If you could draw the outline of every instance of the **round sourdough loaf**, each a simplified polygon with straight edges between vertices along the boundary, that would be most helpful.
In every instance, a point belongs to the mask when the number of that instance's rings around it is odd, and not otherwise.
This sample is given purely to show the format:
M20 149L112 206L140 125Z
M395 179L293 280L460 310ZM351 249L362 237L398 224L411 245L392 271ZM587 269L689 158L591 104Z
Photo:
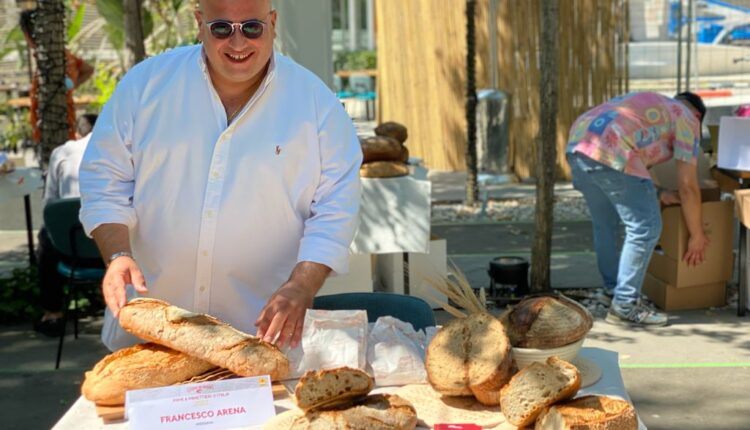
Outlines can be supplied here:
M586 396L551 406L545 409L536 420L535 430L636 430L638 426L638 420L635 410L631 404L624 400L601 396Z
M507 331L511 343L514 347L544 349L560 347L578 341L586 335L593 325L593 318L587 309L573 300L561 295L546 295L526 298L506 312L500 318Z
M375 134L379 136L387 136L396 139L398 142L403 144L408 138L408 133L407 128L403 125L399 123L395 122L386 122L381 124L374 129Z
M395 139L385 136L371 136L366 138L361 138L360 142L363 154L363 163L368 163L376 161L403 161L403 155L405 148L402 144Z
M512 365L511 346L500 321L488 313L477 313L464 318L452 320L437 332L427 347L425 365L429 382L435 390L445 395L454 396L474 395L483 405L499 405L499 391L505 385L512 375Z
M360 169L360 176L367 178L384 178L404 176L410 175L408 166L400 162L392 161L376 161L367 164L363 164Z

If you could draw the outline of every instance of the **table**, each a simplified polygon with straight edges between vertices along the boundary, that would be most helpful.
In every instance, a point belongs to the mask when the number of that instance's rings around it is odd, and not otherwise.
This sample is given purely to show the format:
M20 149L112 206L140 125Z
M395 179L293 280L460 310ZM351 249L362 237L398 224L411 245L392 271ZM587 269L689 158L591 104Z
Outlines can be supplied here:
M602 370L602 378L594 384L579 391L577 396L592 394L606 395L631 401L625 389L618 363L618 354L614 351L598 348L590 348L584 347L579 354L597 364ZM60 420L54 425L53 430L90 430L94 429L111 430L119 430L128 428L127 422L119 422L105 425L96 415L94 404L80 396ZM277 414L295 407L289 397L275 400ZM373 393L391 393L397 391L399 387L382 387L373 390ZM639 420L639 430L647 430L646 426ZM288 386L293 386L296 381L289 381ZM505 426L509 428L515 427Z
M746 313L748 272L747 263L748 254L747 233L747 229L741 221L739 223L739 242L738 247L739 251L738 262L738 316L745 316ZM725 169L719 168L720 172L738 181L740 188L745 189L750 188L750 172Z
M41 170L36 168L17 168L13 171L6 174L0 175L0 202L14 198L23 197L24 202L25 218L27 233L27 239L30 265L35 265L36 261L34 249L33 234L33 229L30 196L31 192L43 187L44 183Z

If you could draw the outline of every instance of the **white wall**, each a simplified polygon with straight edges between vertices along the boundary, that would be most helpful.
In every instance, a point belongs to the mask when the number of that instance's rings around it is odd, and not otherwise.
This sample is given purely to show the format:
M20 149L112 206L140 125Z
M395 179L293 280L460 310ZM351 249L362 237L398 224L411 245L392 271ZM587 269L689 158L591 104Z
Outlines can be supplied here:
M288 56L320 77L328 86L332 87L333 72L331 0L273 0L273 6L278 11L277 28L277 35L275 46L278 51Z
M668 9L669 5L669 0L632 0L629 2L630 8L630 21L631 27L630 32L633 41L642 41L667 40ZM682 13L687 14L687 1Z

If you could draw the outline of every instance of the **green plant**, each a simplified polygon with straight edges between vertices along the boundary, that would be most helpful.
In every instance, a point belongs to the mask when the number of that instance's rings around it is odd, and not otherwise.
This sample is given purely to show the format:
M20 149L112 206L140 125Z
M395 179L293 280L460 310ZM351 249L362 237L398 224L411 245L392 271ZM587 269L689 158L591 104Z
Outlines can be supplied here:
M0 129L0 149L14 152L18 150L22 143L30 139L32 132L28 117L25 113L20 114L14 110L10 105L0 105L0 115L3 119L2 124L2 129Z
M96 99L91 108L92 111L99 112L109 99L113 93L119 80L117 71L112 67L107 67L103 64L100 63L96 70L93 81L93 85L96 91Z
M377 55L376 51L362 50L358 51L346 51L335 53L334 66L335 71L344 70L358 70L375 69L377 66Z
M4 278L0 278L0 323L10 323L35 320L41 313L41 309L38 307L39 299L39 293L37 285L37 271L35 266L23 268L14 269L11 273L10 277Z

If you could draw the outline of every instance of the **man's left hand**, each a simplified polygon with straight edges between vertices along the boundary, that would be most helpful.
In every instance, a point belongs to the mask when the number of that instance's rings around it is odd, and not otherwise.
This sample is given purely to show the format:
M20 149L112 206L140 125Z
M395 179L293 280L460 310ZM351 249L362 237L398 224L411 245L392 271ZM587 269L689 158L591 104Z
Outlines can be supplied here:
M295 348L300 342L306 310L312 306L315 292L299 282L290 280L280 287L271 297L264 307L255 323L257 330L257 336L268 342L276 341L278 346L290 345Z

